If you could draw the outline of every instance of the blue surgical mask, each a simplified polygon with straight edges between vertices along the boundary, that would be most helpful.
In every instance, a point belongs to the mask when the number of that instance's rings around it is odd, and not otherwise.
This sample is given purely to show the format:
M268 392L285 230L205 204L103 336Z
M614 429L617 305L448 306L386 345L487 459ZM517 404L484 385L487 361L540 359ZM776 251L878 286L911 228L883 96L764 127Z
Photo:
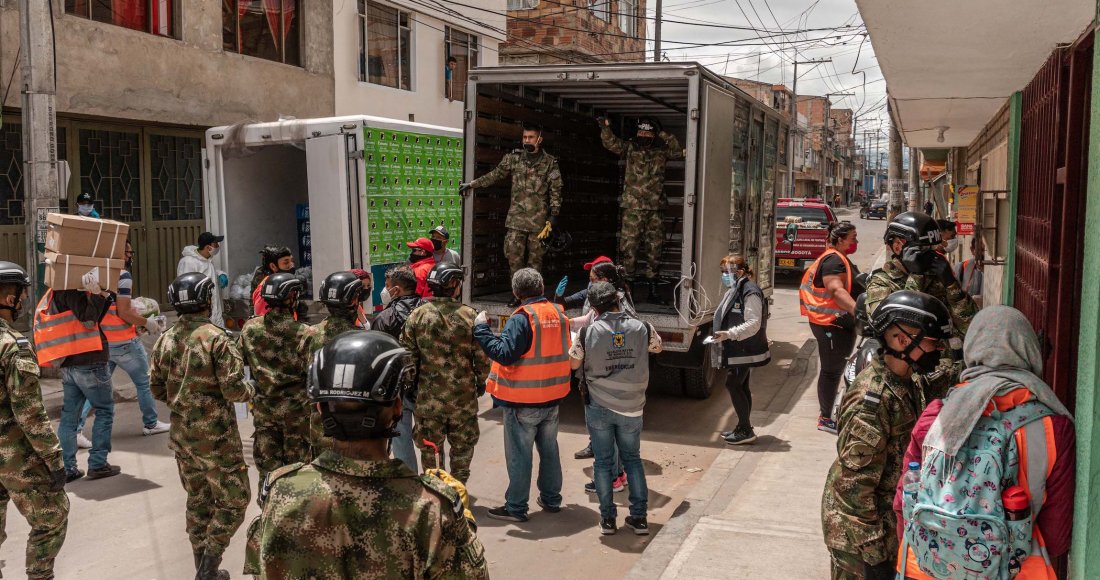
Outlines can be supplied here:
M78 213L83 216L90 216L94 209L94 205L90 204L78 204Z
M723 272L721 276L722 284L727 288L732 286L733 280L732 275L727 272Z

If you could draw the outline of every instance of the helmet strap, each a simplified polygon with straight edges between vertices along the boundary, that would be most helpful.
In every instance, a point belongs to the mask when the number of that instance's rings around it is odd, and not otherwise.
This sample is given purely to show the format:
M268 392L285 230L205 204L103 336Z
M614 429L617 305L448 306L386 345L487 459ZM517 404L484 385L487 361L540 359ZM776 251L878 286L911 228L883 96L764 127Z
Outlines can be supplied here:
M400 417L396 417L390 426L383 426L378 424L379 415L385 407L373 404L363 411L350 413L346 412L336 413L331 410L331 403L327 404L322 403L321 407L322 423L324 435L338 440L349 441L372 439L390 439L399 435L395 428L400 421Z
M913 349L920 348L920 344L927 335L923 329L914 336L909 334L897 324L893 324L906 336L911 340L910 345L903 351L896 350L888 346L884 335L882 339L882 347L885 352L898 359L903 361L911 367L915 365L917 361L909 356Z

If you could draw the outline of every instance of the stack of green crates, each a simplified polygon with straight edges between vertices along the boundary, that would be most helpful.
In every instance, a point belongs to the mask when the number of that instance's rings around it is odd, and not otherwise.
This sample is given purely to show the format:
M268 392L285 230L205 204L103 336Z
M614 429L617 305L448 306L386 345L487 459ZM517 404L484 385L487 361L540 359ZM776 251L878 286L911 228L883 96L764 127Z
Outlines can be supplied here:
M450 232L450 247L461 248L462 198L457 192L462 176L463 138L432 135L368 127L364 131L364 151L368 205L370 262L374 264L405 262L410 253L405 243L427 235L436 225L444 225Z

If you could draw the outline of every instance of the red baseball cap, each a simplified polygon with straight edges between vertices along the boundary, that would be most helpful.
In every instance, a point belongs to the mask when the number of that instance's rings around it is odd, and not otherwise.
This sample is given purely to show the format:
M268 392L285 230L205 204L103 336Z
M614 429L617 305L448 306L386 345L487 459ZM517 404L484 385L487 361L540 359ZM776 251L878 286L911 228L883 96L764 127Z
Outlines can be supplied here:
M361 280L369 280L371 276L368 272L362 269L353 269L348 271Z
M589 271L596 265L602 263L612 263L613 261L609 258L605 256L600 256L589 262L585 263L583 267L585 271Z
M424 250L430 254L434 252L434 247L431 240L425 237L421 237L414 241L405 243L410 248L418 248Z

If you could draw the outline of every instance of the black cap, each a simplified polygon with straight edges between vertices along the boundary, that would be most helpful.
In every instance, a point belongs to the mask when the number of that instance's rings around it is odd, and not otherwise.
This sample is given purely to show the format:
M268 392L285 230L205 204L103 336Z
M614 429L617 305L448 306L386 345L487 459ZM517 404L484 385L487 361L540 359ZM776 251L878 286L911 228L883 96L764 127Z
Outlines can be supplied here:
M439 225L430 230L429 234L433 233L437 233L441 235L445 240L449 240L449 231L443 225Z
M93 196L89 193L85 192L78 195L77 200L77 204L88 203L93 203Z
M197 247L200 249L208 245L215 243L219 243L225 239L225 237L216 235L209 232L203 232L198 236Z

